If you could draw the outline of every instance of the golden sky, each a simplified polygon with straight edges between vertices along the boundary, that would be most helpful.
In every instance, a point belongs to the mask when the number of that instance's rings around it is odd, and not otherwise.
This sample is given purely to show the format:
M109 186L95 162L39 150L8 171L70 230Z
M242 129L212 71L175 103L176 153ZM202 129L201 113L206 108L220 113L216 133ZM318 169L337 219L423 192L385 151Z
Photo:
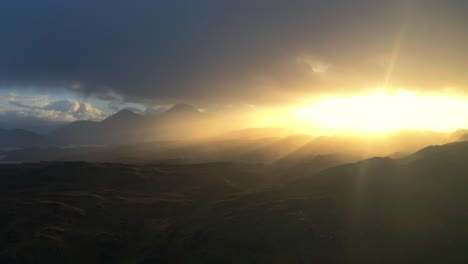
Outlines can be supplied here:
M262 125L298 122L333 130L374 132L401 129L432 129L444 131L466 126L464 103L468 94L468 55L467 2L454 0L443 1L427 0L352 0L308 1L304 0L172 1L143 1L106 4L84 1L68 3L41 2L30 0L25 2L5 1L0 4L0 31L3 35L0 47L0 126L6 122L20 124L34 121L60 121L98 118L128 107L146 113L161 112L175 103L189 103L206 112L233 117L243 116L245 125Z

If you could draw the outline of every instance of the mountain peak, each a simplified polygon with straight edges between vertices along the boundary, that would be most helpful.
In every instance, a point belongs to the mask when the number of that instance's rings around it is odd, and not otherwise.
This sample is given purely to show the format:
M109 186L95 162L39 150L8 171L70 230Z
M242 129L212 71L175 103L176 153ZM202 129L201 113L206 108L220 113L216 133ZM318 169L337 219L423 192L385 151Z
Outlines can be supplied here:
M186 104L174 104L170 109L165 112L170 113L199 113L199 111L194 107L190 105Z
M128 109L123 109L118 112L106 118L103 122L106 122L118 120L128 120L135 119L141 117L141 116Z

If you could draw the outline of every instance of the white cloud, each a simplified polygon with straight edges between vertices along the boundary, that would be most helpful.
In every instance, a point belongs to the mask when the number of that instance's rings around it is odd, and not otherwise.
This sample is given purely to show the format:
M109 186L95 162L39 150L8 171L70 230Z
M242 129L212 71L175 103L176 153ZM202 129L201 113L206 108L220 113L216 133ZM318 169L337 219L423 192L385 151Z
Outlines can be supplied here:
M15 93L10 93L6 94L0 95L0 104L5 103L6 103L19 106L19 107L26 106L38 107L42 107L48 104L49 102L48 96L44 95L33 96L19 95Z
M104 119L107 115L106 113L88 103L81 103L75 100L70 100L46 101L46 98L40 97L35 98L31 97L25 98L21 98L9 95L0 98L0 104L3 103L0 107L0 117L7 121L10 119L16 123L21 123L20 120L41 120L47 123L60 123L71 122L79 120L89 120L98 121Z
M145 115L151 115L160 113L165 111L171 108L170 107L169 105L160 105L158 106L147 106L144 112Z
M50 110L65 113L73 113L77 112L80 108L80 103L74 100L62 100L58 101L52 102L43 107L42 109L46 110Z
M99 109L93 107L91 104L87 103L80 103L80 107L73 113L76 119L82 120L86 119L87 120L99 120L103 119L107 116L104 112Z

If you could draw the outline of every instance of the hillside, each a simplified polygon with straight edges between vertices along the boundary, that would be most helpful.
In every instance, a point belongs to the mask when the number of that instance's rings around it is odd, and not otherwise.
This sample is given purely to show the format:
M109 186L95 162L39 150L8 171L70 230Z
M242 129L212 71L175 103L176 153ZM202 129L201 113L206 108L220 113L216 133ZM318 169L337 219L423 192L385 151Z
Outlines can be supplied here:
M49 146L52 141L46 137L26 130L21 129L17 129L11 130L0 129L0 148L15 148L34 147L38 147Z
M204 125L211 124L216 121L210 116L202 113L191 106L183 104L177 104L165 112L152 115L140 115L126 109L120 111L100 122L86 121L77 121L52 131L51 136L63 145L73 144L74 145L104 145L119 144L140 143L148 141L160 140L189 139L202 136L202 132L208 135L208 131L202 131Z
M297 172L279 175L268 166L213 163L194 165L131 165L96 163L49 163L0 165L1 214L0 259L3 263L89 263L276 263L462 263L468 261L465 249L468 244L467 214L468 200L466 189L468 185L468 143L462 142L440 146L428 147L402 159L374 158L330 168L317 173L293 177Z
M210 137L179 140L168 139L164 140L146 141L143 135L136 137L140 143L133 142L134 137L129 134L133 129L127 130L128 123L121 120L128 120L115 115L99 123L86 121L75 123L62 129L68 137L78 139L84 136L84 141L73 141L81 144L71 146L31 147L9 151L4 153L3 161L16 162L61 161L109 162L116 163L138 163L159 162L173 160L188 163L221 162L274 164L279 169L291 168L296 170L300 174L317 172L317 170L303 170L311 163L315 164L322 169L337 165L341 163L352 162L376 156L403 157L425 146L443 144L448 143L446 135L432 132L408 132L391 134L385 137L377 137L373 138L363 137L330 136L312 137L308 135L298 134L282 137L246 137L242 136L231 138ZM177 133L196 135L196 127L190 131L192 124L190 120L197 120L201 122L198 118L192 119L192 115L198 116L203 114L192 111L188 116L185 108L182 114L178 111L154 116L144 117L129 112L129 116L137 116L133 124L147 122L146 118L156 118L152 124L156 124L149 131L156 135L163 135L167 133L178 138ZM182 122L178 128L184 128L174 132L170 132L171 126L162 125L167 120L173 120L174 115L184 118L188 118L188 122ZM99 132L102 126L111 127L113 137ZM83 127L92 132L86 133L74 128L75 124ZM212 124L213 118L203 116L202 121ZM96 139L101 141L86 141L91 137ZM53 138L57 140L61 138L56 134Z

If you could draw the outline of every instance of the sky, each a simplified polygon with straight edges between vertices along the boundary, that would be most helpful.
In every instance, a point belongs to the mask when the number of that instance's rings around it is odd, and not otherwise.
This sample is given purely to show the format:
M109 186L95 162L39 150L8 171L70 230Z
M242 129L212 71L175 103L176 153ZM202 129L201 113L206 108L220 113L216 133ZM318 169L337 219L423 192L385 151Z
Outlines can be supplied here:
M131 108L142 113L154 113L165 109L175 103L189 103L201 109L218 113L283 107L300 104L323 96L344 96L377 91L403 90L418 93L448 93L463 97L467 93L468 43L468 5L467 1L403 0L384 1L376 0L349 1L277 0L172 0L111 1L5 0L0 2L0 126L26 126L86 120L99 120L123 108Z

